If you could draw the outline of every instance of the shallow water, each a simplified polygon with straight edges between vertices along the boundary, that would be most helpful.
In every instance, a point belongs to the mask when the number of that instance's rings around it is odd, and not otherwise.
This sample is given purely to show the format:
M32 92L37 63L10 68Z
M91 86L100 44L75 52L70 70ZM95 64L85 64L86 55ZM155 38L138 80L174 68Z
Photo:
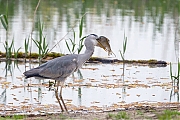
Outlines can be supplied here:
M127 104L135 102L177 102L178 100L177 95L171 97L171 92L174 93L171 81L169 75L169 65L166 67L155 67L153 68L148 66L132 65L129 64L125 65L125 71L124 76L122 75L123 71L123 64L87 64L80 69L81 75L76 72L66 80L65 85L63 89L63 97L66 103L66 104L75 105L76 107L81 106L89 107L94 106L103 107L103 108L111 106L114 104ZM22 76L22 71L25 71L25 64L18 64L18 68L12 64L8 67L12 68L10 73L10 69L6 72L4 68L6 62L2 62L0 65L1 73L0 77L1 79L0 85L1 83L0 91L1 95L0 100L1 108L3 104L3 106L36 105L49 105L51 104L58 105L54 92L54 87L49 87L49 80L39 80L34 78L26 79ZM35 67L39 64L32 64L31 67ZM29 69L28 64L27 65L26 69Z

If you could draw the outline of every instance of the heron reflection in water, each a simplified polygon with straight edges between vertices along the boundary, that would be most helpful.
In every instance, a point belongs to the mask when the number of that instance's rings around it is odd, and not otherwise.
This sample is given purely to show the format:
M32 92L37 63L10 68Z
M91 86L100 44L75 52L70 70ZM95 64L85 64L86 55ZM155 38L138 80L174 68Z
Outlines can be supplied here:
M74 72L80 68L81 68L84 63L88 60L89 60L92 55L94 51L95 46L97 46L104 49L104 50L108 52L108 55L113 53L111 50L109 43L109 41L106 37L102 36L99 37L95 34L91 34L86 37L84 42L86 49L84 53L82 54L72 54L61 57L56 58L49 61L43 64L38 67L34 68L24 72L23 74L24 74L26 78L35 77L37 77L45 79L51 79L55 80L57 84L57 88L55 91L55 95L57 99L59 104L62 111L68 111L62 97L62 90L65 79L71 75ZM60 84L60 93L58 97L58 87Z

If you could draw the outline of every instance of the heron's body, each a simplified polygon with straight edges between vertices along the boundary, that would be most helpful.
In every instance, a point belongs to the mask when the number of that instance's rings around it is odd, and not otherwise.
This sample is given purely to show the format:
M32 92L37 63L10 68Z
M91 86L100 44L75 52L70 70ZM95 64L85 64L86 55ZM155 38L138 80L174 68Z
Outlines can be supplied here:
M68 55L61 57L56 58L47 62L36 68L34 68L28 71L24 72L24 75L27 77L25 78L34 77L40 77L46 79L51 79L63 81L74 72L84 64L92 55L94 51L94 45L95 47L96 43L94 43L90 40L85 40L86 50L84 54L74 54Z

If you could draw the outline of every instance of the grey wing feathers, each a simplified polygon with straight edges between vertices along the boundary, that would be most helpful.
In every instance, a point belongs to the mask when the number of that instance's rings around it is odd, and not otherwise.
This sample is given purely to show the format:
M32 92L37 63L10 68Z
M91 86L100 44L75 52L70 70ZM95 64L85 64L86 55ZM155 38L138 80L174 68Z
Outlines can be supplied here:
M72 74L77 68L77 55L73 54L75 55L69 55L53 59L54 60L49 61L46 63L45 63L38 67L25 72L24 74L28 79L28 75L30 77L39 77L53 79L58 79L65 78Z

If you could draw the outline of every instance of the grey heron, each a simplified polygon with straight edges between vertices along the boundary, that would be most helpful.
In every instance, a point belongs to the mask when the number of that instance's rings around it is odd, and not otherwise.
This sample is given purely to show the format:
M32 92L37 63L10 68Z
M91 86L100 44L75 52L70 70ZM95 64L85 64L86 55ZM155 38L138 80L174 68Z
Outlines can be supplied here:
M38 67L34 68L24 72L23 74L24 74L26 78L35 77L39 77L45 79L52 79L56 81L57 81L57 89L55 90L55 94L62 111L66 110L67 112L67 109L63 100L62 95L62 90L65 79L69 76L74 72L80 68L92 55L94 51L95 46L101 47L102 48L110 53L112 52L110 48L107 47L110 47L109 42L110 41L106 42L103 40L102 44L101 42L103 37L98 37L98 36L94 34L91 34L86 37L84 42L86 49L84 53L82 54L72 54L61 57L56 58L49 61L43 64ZM58 97L58 87L60 83L60 93L59 97ZM58 98L61 97L60 98L62 103L64 107L64 108L64 110ZM109 45L106 45L107 44Z

